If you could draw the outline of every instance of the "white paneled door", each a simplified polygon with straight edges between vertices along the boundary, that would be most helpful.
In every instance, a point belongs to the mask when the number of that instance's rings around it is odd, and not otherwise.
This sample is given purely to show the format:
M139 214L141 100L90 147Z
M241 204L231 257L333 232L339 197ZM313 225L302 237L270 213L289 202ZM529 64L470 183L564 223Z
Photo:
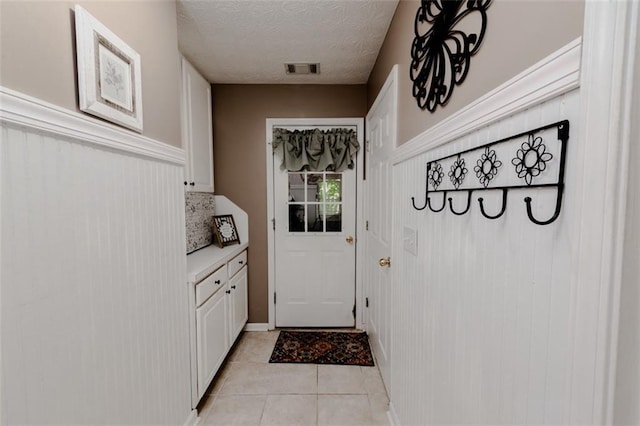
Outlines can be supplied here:
M366 118L366 129L368 142L366 192L366 214L368 225L367 242L364 269L368 285L366 293L369 302L367 330L385 384L390 392L391 322L391 270L392 266L391 251L391 232L392 226L390 158L396 143L396 97L397 65L392 71Z
M292 172L279 170L280 158L274 157L275 247L276 327L353 327L355 323L354 311L355 292L356 169L342 172Z

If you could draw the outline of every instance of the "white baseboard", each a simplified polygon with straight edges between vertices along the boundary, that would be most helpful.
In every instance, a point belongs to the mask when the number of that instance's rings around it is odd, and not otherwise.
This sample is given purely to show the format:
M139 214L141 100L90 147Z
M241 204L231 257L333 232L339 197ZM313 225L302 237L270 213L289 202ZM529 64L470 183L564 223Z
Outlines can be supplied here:
M190 413L188 417L183 424L183 426L197 426L201 420L199 419L197 409L193 409Z
M400 422L392 402L390 402L389 405L389 409L387 412L388 419L391 425L394 426L400 426Z
M267 323L247 323L244 328L244 331L253 331L251 332L260 331L269 331L269 324Z

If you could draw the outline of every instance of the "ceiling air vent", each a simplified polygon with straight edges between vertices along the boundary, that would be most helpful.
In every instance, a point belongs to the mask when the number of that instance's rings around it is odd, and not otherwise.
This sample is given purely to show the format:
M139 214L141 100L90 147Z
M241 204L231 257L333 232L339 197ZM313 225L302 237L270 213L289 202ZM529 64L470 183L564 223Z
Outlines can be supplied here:
M292 63L290 64L285 64L286 74L320 74L320 63Z

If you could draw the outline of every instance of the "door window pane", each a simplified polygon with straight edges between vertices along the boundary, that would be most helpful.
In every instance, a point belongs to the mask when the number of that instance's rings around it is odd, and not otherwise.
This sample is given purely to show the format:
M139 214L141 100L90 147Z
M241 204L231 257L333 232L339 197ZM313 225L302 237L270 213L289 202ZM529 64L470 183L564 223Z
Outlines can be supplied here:
M338 202L342 201L342 174L328 173L323 183L322 200L326 202Z
M305 204L296 204L292 203L288 204L289 214L289 232L305 232Z
M307 206L307 228L308 232L324 232L324 225L323 218L321 214L321 209L322 205L317 203L309 203Z
M324 204L324 218L326 222L326 232L342 232L342 219L341 204Z
M289 195L288 201L292 202L305 203L305 174L301 173L289 173L288 177Z
M316 202L322 200L322 196L321 192L323 187L323 174L309 173L307 176L307 202Z

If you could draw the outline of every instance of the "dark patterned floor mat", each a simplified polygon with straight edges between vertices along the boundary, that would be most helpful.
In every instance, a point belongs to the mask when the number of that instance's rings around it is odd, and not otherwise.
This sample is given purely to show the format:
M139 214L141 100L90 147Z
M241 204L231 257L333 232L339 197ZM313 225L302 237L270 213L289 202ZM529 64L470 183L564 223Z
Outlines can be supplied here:
M373 358L370 348L366 332L327 332L287 331L281 331L269 361L271 363L303 363L374 366Z

